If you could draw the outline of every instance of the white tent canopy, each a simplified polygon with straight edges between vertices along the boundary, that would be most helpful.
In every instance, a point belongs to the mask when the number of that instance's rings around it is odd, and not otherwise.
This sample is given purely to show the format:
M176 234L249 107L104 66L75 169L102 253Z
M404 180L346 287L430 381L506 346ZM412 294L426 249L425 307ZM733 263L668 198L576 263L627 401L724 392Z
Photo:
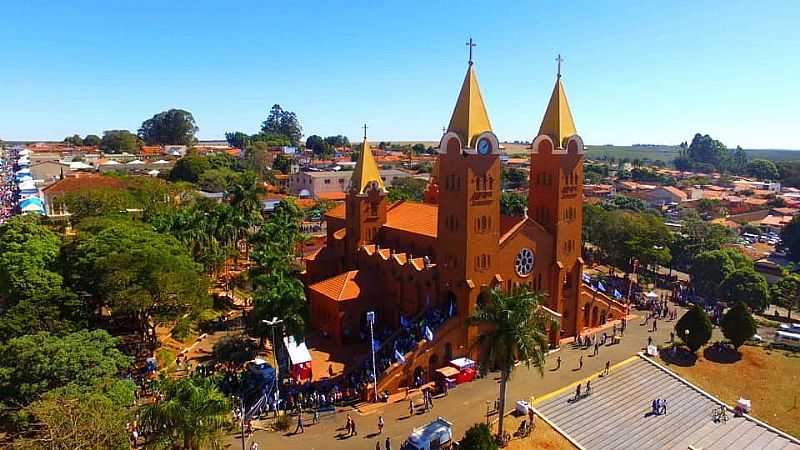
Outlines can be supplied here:
M656 299L658 298L658 294L653 291L651 291L645 295L649 299Z
M126 163L129 165L141 165L145 164L143 161L136 159Z
M307 348L306 344L304 342L296 343L293 336L283 337L292 364L294 365L309 362L312 360L310 353Z

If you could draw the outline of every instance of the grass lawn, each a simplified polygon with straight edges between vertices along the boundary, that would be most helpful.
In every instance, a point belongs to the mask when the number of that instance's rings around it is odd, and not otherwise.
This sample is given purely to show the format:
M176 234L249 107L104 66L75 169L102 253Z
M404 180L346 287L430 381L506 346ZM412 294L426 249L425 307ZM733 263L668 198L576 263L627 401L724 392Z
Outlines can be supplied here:
M702 349L695 364L687 367L669 363L663 360L661 362L680 375L733 407L740 396L752 400L752 415L775 427L795 436L800 436L800 353L796 353L753 346L741 346L742 359L732 362L715 362L705 358Z
M536 427L531 436L524 438L513 438L506 449L511 450L537 450L541 449L554 450L576 450L575 446L540 418L536 418ZM518 417L509 414L504 421L504 427L506 431L513 435L522 420L527 418L522 416ZM493 430L496 432L496 423Z

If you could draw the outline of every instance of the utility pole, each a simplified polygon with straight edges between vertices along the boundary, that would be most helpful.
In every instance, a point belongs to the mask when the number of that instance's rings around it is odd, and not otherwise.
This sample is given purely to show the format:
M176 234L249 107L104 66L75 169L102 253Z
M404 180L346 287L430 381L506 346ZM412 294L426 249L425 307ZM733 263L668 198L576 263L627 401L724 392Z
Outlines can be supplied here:
M367 311L367 320L369 324L370 330L370 345L372 360L373 378L375 399L376 403L378 400L377 382L376 367L375 355L374 342L374 331L373 327L375 318L375 311Z

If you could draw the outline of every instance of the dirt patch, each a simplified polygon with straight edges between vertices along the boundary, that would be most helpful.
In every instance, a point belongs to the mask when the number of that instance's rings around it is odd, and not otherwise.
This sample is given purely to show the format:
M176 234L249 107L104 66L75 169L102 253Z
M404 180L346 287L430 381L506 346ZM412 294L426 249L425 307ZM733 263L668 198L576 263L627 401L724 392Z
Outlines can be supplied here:
M529 436L523 438L513 437L506 449L511 450L538 450L542 449L553 450L575 450L576 447L539 417L535 418L535 428ZM507 432L513 435L518 428L521 421L528 418L521 416L508 415L504 422L504 427Z
M781 350L771 350L766 348L753 346L740 347L741 359L728 363L719 363L702 356L698 357L694 365L686 367L670 363L666 358L661 360L673 371L730 405L735 405L740 396L752 400L752 415L794 436L800 436L800 368L800 354Z

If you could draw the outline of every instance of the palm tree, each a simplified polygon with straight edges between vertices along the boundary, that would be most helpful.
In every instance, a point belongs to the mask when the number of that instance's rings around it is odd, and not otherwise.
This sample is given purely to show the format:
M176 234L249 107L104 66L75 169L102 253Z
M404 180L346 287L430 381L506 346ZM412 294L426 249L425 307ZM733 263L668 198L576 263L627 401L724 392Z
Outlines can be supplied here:
M523 362L527 368L536 367L541 376L549 346L547 329L556 326L549 315L540 305L544 297L543 293L529 291L524 285L506 293L497 288L490 291L488 301L480 305L469 320L470 325L481 326L481 332L475 344L482 353L482 362L500 370L499 437L503 437L503 430L506 388L517 361Z
M198 450L202 447L223 448L222 437L222 429L230 423L230 406L227 397L218 390L212 378L191 377L178 380L165 379L159 382L158 390L164 398L156 403L144 405L141 410L142 423L154 432L154 439L148 443L148 448L160 449L175 448L186 450Z

